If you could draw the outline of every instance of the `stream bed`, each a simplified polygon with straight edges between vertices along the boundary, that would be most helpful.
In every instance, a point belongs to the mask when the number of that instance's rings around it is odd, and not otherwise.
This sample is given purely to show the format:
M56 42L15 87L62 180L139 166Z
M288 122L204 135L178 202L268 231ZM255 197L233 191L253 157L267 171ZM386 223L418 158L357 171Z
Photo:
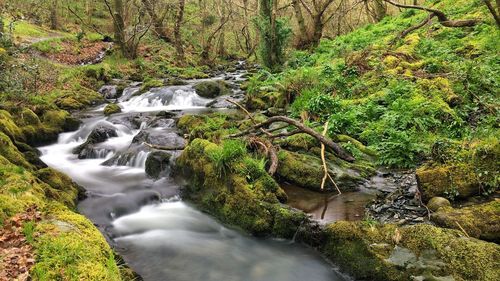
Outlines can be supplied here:
M188 81L188 85L154 88L141 95L135 95L139 90L139 85L133 84L124 90L123 95L116 100L123 112L106 118L103 114L104 105L78 115L83 122L78 131L61 134L57 143L39 148L42 153L41 159L50 166L68 175L85 189L88 196L78 204L78 211L88 217L101 231L117 252L122 255L128 265L145 280L199 281L279 281L324 280L335 281L348 280L315 251L292 241L254 238L231 229L181 199L179 195L184 179L171 177L167 168L160 180L153 180L145 174L145 163L152 150L144 144L144 140L161 145L183 145L185 141L175 126L175 119L182 114L210 112L224 109L224 102L201 98L192 87L196 81ZM241 82L244 71L234 72L213 79L224 79L235 85ZM104 136L104 141L89 144L88 139L93 135ZM236 87L231 97L237 99L243 94ZM173 164L180 151L175 151L171 160ZM221 108L206 108L210 104Z

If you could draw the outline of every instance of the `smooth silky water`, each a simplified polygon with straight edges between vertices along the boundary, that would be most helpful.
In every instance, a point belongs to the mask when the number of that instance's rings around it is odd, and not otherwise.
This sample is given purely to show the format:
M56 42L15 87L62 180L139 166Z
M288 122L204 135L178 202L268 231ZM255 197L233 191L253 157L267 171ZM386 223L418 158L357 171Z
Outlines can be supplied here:
M102 115L103 105L87 113L82 125L78 131L60 134L58 143L40 148L42 155L41 159L50 166L65 173L87 190L87 198L79 203L78 210L94 222L130 267L147 280L192 281L310 281L338 281L347 279L340 274L315 251L291 241L269 239L265 240L247 236L223 226L217 221L179 199L179 181L168 176L156 181L149 179L144 171L148 150L141 150L118 165L102 165L105 161L117 156L126 156L125 152L129 151L134 137L141 130L164 130L175 133L176 128L151 128L146 121L135 127L127 122L132 115L142 117L162 110L201 111L210 100L197 96L191 85L155 88L142 95L134 96L139 87L128 87L118 102L124 112L109 118ZM94 127L101 125L110 126L117 130L117 136L97 145L96 159L79 159L71 150L83 143Z

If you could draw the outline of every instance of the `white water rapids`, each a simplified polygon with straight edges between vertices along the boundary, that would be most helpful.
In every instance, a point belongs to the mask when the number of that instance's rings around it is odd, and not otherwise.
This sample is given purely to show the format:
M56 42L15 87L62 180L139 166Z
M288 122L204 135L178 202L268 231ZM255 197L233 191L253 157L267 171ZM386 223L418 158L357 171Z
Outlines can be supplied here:
M142 130L152 130L148 116L162 110L196 110L204 107L210 100L199 97L190 85L165 87L152 90L142 95L134 96L139 87L127 88L118 102L124 113L105 118L102 113L103 105L89 112L90 117L83 119L83 124L78 131L61 134L57 143L40 148L43 155L41 159L50 166L65 173L87 190L88 197L79 204L79 211L92 220L109 239L131 268L137 272L146 280L196 281L299 281L346 280L315 252L307 248L289 241L265 240L253 238L227 228L214 219L178 199L179 186L174 179L168 176L155 181L147 177L144 171L144 164L149 152L140 148L130 156L133 138ZM115 129L118 135L96 145L95 159L80 159L71 151L84 142L96 126L106 126ZM133 118L145 118L137 127L130 125ZM102 165L106 160L113 159L122 165ZM116 160L126 156L124 161Z

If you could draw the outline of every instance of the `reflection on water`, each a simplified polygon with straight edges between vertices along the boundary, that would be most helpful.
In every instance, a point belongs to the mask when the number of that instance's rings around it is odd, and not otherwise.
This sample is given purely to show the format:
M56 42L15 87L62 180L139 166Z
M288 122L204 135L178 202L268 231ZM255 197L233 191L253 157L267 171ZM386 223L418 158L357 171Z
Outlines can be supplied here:
M326 222L345 220L353 221L363 219L366 204L375 199L376 195L372 192L365 191L351 192L345 192L339 195L335 192L331 193L321 193L308 190L288 183L281 184L281 186L288 196L287 204L293 207L301 210L312 215L314 219Z

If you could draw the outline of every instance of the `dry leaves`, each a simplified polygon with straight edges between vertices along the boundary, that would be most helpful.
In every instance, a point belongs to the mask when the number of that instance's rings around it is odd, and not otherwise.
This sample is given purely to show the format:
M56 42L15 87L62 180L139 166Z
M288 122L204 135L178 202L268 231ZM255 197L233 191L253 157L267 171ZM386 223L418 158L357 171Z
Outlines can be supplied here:
M23 223L31 221L35 222L40 220L41 216L40 212L34 206L27 209L25 213L19 214L7 221L2 229L0 229L0 281L15 280L21 281L29 279L29 271L35 262L35 259L32 246L27 242L23 232Z

